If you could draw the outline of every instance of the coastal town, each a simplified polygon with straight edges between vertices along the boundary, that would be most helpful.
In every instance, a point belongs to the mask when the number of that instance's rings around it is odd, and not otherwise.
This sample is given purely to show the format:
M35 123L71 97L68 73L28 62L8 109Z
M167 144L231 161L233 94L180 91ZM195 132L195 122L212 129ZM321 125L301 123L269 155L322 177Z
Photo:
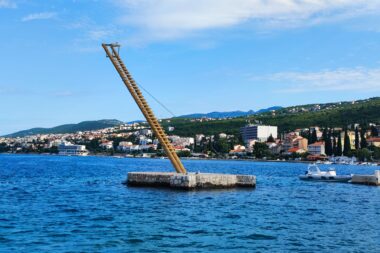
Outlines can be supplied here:
M208 158L229 159L251 159L270 160L313 161L334 162L344 164L370 163L376 164L380 158L380 125L370 124L365 128L357 124L348 125L345 129L341 128L325 128L316 126L285 132L279 132L277 126L273 126L258 124L246 124L241 127L239 135L233 135L222 132L212 135L206 135L202 133L198 133L193 136L182 136L170 134L175 130L176 126L168 126L165 130L172 145L180 157L186 157L196 159ZM81 156L90 155L107 155L119 157L144 157L149 158L166 157L159 142L146 122L136 122L92 131L79 131L75 133L49 134L39 134L22 137L0 137L0 153L31 153ZM201 122L214 119L201 118L193 120Z

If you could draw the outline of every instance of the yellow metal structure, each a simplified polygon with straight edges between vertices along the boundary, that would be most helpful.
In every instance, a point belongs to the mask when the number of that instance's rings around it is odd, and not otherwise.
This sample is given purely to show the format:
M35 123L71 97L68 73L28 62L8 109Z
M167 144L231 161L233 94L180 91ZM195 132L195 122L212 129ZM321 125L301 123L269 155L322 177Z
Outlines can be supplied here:
M119 74L125 85L129 91L149 124L155 135L158 139L175 169L177 173L186 173L186 170L183 165L160 124L147 103L140 90L138 86L134 80L121 59L119 55L120 44L102 44L107 56L111 61Z

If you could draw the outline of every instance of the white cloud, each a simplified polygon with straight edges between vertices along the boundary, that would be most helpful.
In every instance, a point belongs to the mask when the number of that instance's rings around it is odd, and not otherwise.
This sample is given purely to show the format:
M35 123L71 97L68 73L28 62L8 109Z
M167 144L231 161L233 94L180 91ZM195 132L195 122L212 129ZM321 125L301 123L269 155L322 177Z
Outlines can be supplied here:
M21 21L25 22L30 21L39 20L43 20L50 19L56 17L57 13L53 12L42 12L40 13L36 13L30 14L22 18Z
M326 91L362 90L365 91L380 91L380 68L369 69L363 68L354 68L352 69L325 70L317 72L281 72L270 75L258 77L253 79L255 81L268 81L276 83L282 86L278 91L281 92L303 92Z
M103 28L99 28L97 29L89 30L87 33L88 38L91 40L98 41L106 38L114 34L115 32L114 30L110 29Z
M374 0L270 0L204 0L200 1L188 0L114 0L118 7L125 8L126 12L120 19L122 23L135 26L144 34L157 39L170 39L185 36L200 31L210 29L231 27L239 24L251 22L260 27L270 28L287 27L294 27L320 24L324 22L337 21L364 15L380 13L380 1Z
M17 7L16 3L12 2L14 1L6 0L0 0L0 8L15 8Z
M74 25L67 26L68 29L78 29L80 32L80 36L73 40L71 48L76 52L89 53L103 51L100 44L105 42L116 41L119 39L120 30L111 25L107 26L103 26L90 23L83 23L77 26L74 22Z

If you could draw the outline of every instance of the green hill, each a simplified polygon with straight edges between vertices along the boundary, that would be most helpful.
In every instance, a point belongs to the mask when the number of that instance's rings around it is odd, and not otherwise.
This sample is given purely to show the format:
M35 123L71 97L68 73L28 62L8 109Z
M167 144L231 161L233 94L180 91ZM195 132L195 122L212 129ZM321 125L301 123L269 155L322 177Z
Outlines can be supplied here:
M321 104L313 104L288 107L277 110L273 113L269 112L262 113L258 115L253 115L246 117L242 117L224 120L220 120L202 121L191 119L182 118L178 119L162 120L165 127L174 125L175 129L171 134L176 134L184 136L193 136L200 133L208 135L217 134L223 132L229 134L238 134L240 128L249 122L266 124L278 126L280 132L293 130L297 128L306 128L311 126L334 127L347 127L348 124L358 123L362 125L367 125L370 123L380 123L380 97L373 98L351 102L344 102Z
M320 104L314 104L294 106L279 109L271 111L266 111L258 114L228 119L212 119L212 120L188 118L174 118L162 120L162 125L167 129L168 126L174 126L175 130L169 134L176 134L182 136L193 136L196 134L202 134L211 135L223 132L229 134L239 134L240 128L249 123L259 123L278 126L280 132L293 130L297 128L306 128L311 126L332 127L345 127L350 124L357 123L364 125L371 123L375 123L380 124L380 97L377 97L368 99L355 101ZM62 133L74 133L78 131L83 131L96 130L123 124L123 122L116 120L100 120L96 121L86 121L76 124L68 124L50 128L35 128L14 133L5 137L20 137L37 134Z
M50 128L34 128L17 132L12 134L7 135L4 137L21 137L38 134L47 134L70 133L74 133L80 131L85 131L96 130L110 127L122 124L124 123L120 121L113 119L103 119L105 120L89 121L84 121L77 124L67 124L54 127Z

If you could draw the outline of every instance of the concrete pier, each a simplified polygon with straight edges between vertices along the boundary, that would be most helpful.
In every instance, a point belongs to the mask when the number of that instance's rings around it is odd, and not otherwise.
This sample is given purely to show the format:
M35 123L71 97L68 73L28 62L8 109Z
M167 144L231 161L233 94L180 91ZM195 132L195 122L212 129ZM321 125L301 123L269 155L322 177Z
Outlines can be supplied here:
M356 184L360 184L371 185L380 186L380 170L375 170L374 174L372 175L352 175L351 183Z
M144 186L167 187L178 189L192 190L197 189L220 188L248 187L253 189L256 185L256 177L252 175L239 175L225 174L203 173L189 173L185 174L165 172L129 172L128 177L125 183L130 186Z

